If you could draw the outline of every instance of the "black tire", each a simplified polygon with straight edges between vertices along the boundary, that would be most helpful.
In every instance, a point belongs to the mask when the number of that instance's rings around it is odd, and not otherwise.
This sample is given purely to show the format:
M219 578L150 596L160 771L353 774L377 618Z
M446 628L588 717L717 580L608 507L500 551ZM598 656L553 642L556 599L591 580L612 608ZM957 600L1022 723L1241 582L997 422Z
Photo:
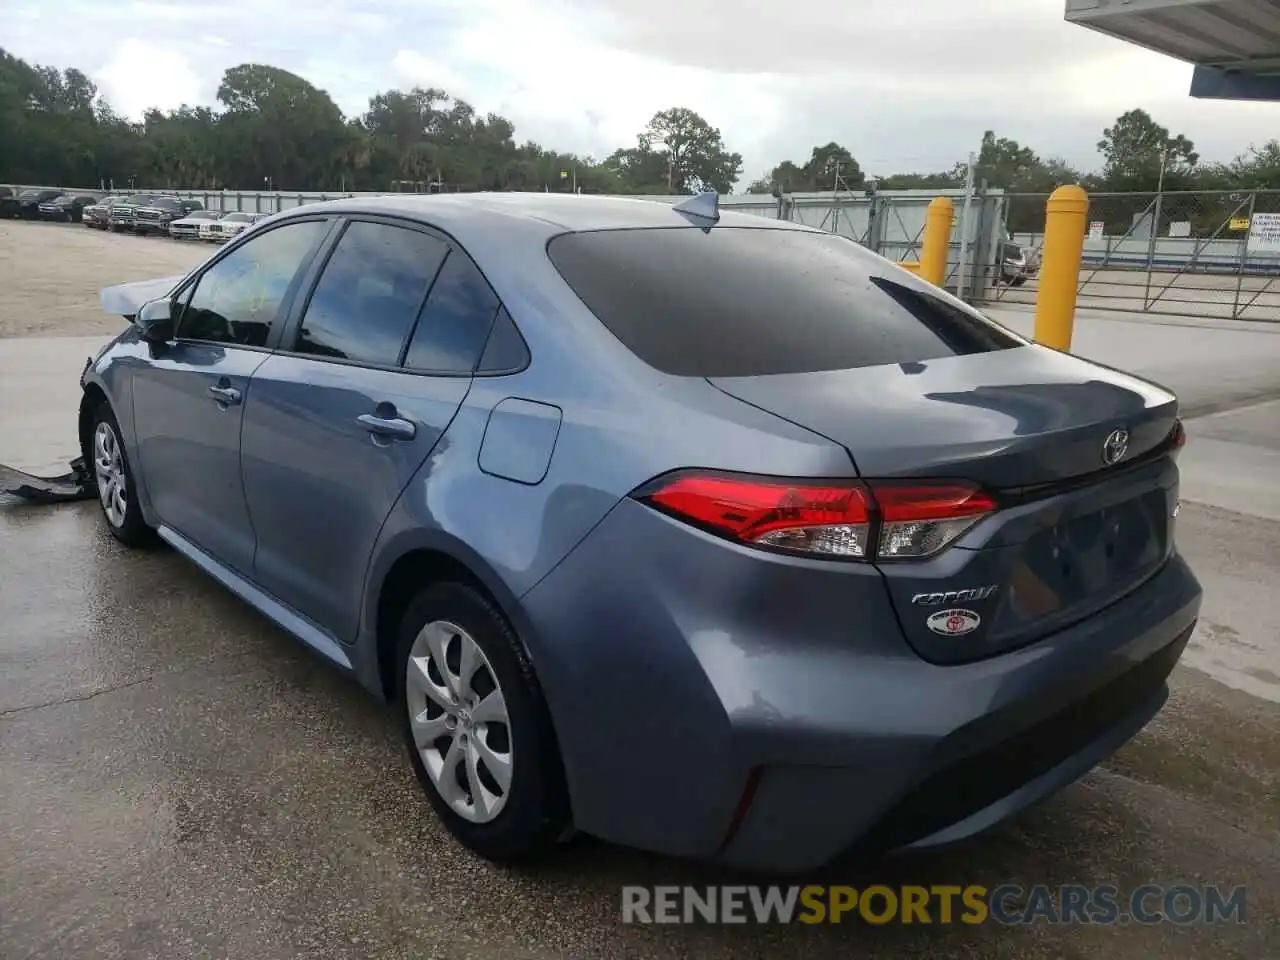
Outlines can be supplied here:
M113 536L122 543L131 547L144 547L153 545L158 540L155 531L146 523L138 500L136 484L122 439L121 429L107 401L101 401L93 411L92 422L85 455L85 461L93 481L104 523ZM99 481L99 454L95 445L100 426L112 432L119 455L120 466L125 482L125 507L123 518L117 523L108 511L98 487Z
M1011 282L1011 285L1015 287L1020 287L1026 284L1027 278L1024 276L1014 278Z
M520 641L502 613L482 593L463 583L445 582L422 589L411 601L402 619L398 638L396 710L413 769L427 798L450 833L469 850L494 863L513 863L532 860L548 852L567 832L570 816L563 769L548 713L537 680ZM406 677L413 643L425 625L443 619L467 632L484 655L506 703L512 758L511 781L502 810L489 822L475 822L460 815L444 799L428 773L414 739L406 696Z

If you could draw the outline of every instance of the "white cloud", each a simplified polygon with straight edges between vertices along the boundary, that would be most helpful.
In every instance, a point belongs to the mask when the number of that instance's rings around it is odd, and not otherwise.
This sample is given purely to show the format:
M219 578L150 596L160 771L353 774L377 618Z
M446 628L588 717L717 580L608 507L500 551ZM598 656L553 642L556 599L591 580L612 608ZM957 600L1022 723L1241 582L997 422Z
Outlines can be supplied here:
M1267 136L1275 106L1190 100L1188 66L1064 22L1064 0L859 0L793 0L763 4L726 0L309 0L303 8L288 0L59 0L56 31L48 0L7 0L5 47L35 63L80 67L91 75L118 109L137 118L145 107L211 101L224 69L242 62L269 63L298 73L328 92L345 112L361 113L372 95L395 86L434 85L513 120L517 139L599 156L631 144L654 112L673 106L691 106L721 130L729 147L744 154L744 183L784 158L802 160L816 143L842 142L874 173L947 168L977 147L985 128L1088 168L1098 165L1095 145L1104 126L1130 107L1145 107L1164 125L1190 136L1207 159L1227 159ZM124 22L140 39L106 44Z
M129 38L113 42L111 58L96 73L94 78L109 101L119 113L138 118L147 108L173 109L184 104L197 104L209 96L204 83L181 50L137 38Z
M431 57L409 49L402 49L391 59L390 68L397 88L407 90L415 87L443 89L453 97L473 101L474 95L472 79L450 66Z

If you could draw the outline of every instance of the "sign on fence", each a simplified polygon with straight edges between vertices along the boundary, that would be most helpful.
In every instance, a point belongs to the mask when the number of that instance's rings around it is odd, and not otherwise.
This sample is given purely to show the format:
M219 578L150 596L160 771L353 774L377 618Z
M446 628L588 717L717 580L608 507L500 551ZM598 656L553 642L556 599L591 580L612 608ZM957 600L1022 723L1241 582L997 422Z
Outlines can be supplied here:
M1102 240L1104 237L1105 223L1101 221L1094 221L1089 224L1088 238L1091 240Z
M1241 231L1248 230L1250 226L1250 219L1247 217L1232 217L1229 221L1229 230L1234 231Z
M1172 238L1186 238L1191 236L1191 229L1192 225L1190 221L1174 221L1169 224L1168 236Z
M1251 219L1248 243L1248 249L1252 252L1280 253L1280 213L1255 213Z

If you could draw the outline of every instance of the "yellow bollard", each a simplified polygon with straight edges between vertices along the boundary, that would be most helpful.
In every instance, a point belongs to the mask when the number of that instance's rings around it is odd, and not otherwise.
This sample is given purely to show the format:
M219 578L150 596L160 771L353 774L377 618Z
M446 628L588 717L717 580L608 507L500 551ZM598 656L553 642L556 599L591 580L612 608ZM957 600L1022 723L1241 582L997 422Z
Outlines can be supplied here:
M947 197L936 197L928 207L918 275L936 286L942 286L945 280L948 263L950 240L955 211L953 202Z
M1084 241L1087 225L1089 200L1086 191L1079 186L1067 185L1054 190L1046 204L1046 224L1036 309L1034 338L1036 342L1063 351L1070 351Z

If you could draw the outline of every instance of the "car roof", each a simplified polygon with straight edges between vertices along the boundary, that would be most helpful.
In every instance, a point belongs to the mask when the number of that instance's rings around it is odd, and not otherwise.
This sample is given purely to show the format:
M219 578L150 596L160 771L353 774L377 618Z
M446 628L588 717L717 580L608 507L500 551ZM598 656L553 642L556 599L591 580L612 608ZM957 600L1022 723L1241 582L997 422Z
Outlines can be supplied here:
M287 213L298 215L318 212L379 214L420 221L448 232L467 245L467 239L509 228L517 222L546 237L566 232L601 230L699 226L697 222L677 211L670 201L566 194L492 192L448 195L395 195L337 200L295 208ZM721 207L719 227L770 227L780 229L807 229L800 225L747 214L739 214Z

